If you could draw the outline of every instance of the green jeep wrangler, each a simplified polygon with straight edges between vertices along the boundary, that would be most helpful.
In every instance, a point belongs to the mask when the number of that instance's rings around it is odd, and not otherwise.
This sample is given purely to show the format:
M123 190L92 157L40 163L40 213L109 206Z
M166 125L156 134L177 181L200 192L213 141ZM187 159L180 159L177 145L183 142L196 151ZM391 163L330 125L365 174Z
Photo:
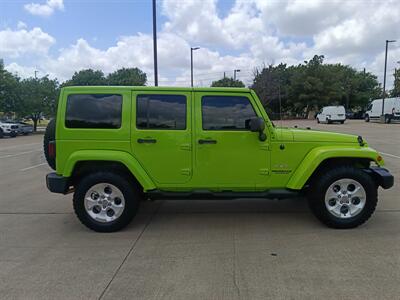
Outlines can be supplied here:
M377 190L379 186L385 189L392 187L394 180L392 175L383 167L383 158L359 136L292 128L278 128L270 121L262 105L254 91L244 88L176 88L154 87L68 87L61 90L56 119L49 124L44 139L44 149L47 160L55 172L46 175L47 188L52 192L66 194L74 191L73 202L74 210L82 223L94 231L109 232L119 230L128 224L135 215L142 199L197 199L269 198L277 199L307 195L311 209L317 218L328 226L335 228L353 228L365 222L373 213L377 204Z

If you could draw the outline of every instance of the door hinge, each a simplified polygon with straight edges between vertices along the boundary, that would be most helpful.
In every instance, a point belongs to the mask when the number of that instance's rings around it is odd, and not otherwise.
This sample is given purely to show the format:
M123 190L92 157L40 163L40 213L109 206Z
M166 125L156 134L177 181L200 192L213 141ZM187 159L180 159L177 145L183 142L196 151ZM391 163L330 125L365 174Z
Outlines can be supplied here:
M186 169L181 169L181 174L184 175L190 176L191 174L191 169L189 168L184 168Z
M261 150L268 151L270 150L270 145L266 144L262 145L260 147Z
M268 175L269 174L269 170L267 169L260 169L259 172L260 175Z
M181 150L191 151L191 145L189 144L181 144L180 147Z

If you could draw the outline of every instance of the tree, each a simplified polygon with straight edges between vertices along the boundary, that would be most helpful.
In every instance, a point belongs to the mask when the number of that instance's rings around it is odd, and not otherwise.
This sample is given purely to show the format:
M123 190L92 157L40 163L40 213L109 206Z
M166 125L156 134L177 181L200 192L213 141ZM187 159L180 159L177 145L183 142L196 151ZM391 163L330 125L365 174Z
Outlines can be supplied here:
M379 97L381 89L376 76L370 73L360 72L348 66L337 64L324 64L324 56L315 55L312 59L296 66L287 67L285 64L265 66L261 70L257 70L254 76L252 87L258 94L265 108L273 117L282 112L288 115L296 116L301 115L307 115L310 111L314 111L326 105L343 105L350 109L363 109L370 100Z
M20 79L16 76L7 71L4 67L4 62L0 58L0 111L6 114L12 114L16 112L20 106L20 99L18 87Z
M102 71L90 69L85 69L87 70L82 70L78 72L75 72L71 79L63 83L63 86L93 86L106 85L106 80Z
M240 88L241 87L245 87L245 85L242 81L227 77L225 77L223 78L212 82L211 87L236 87Z
M390 96L393 97L400 97L400 69L395 69L394 76L394 86L391 92Z
M109 74L106 79L108 85L127 86L143 86L146 84L147 80L147 76L144 72L137 68L123 68Z
M52 115L55 113L56 107L59 91L59 85L57 80L52 80L47 77L37 78L30 78L22 80L20 86L20 90L22 101L22 106L18 114L22 117L30 118L33 122L34 126L34 131L36 131L38 122L43 115L43 114Z

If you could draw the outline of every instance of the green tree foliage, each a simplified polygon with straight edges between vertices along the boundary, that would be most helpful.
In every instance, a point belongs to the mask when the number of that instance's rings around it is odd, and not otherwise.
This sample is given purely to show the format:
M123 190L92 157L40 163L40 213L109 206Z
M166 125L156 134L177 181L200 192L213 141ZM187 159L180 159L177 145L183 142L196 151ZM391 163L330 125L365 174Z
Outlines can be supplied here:
M38 122L43 115L50 116L55 114L56 107L59 91L59 84L57 80L51 80L47 76L40 78L30 78L22 80L20 83L21 106L17 112L20 117L30 118L33 122L35 132L37 127Z
M106 79L103 72L98 70L88 69L84 70L82 70L74 73L74 74L71 79L63 83L63 86L93 86L106 85Z
M137 68L123 68L107 75L106 77L102 71L90 69L82 70L78 72L75 72L71 79L63 83L62 86L94 86L105 85L128 86L142 86L146 84L147 80L147 76L144 72Z
M245 85L242 81L227 77L225 77L223 78L212 82L211 87L236 87L240 88L241 87L245 87Z
M394 86L390 94L391 97L400 97L400 69L395 69L394 76Z
M276 66L267 66L256 72L253 82L252 88L256 91L269 113L278 114L281 108L283 114L307 116L308 111L317 110L326 105L343 105L349 109L363 109L371 99L378 98L382 92L376 76L370 73L360 72L348 66L337 64L323 64L324 56L315 55L312 59L296 66L287 67L284 63Z
M147 80L147 76L144 72L137 68L123 68L109 74L106 79L108 85L127 86L143 86L146 84Z
M18 87L20 80L18 77L5 70L3 60L0 59L0 111L7 115L13 113L18 110L21 105L19 100L20 100Z

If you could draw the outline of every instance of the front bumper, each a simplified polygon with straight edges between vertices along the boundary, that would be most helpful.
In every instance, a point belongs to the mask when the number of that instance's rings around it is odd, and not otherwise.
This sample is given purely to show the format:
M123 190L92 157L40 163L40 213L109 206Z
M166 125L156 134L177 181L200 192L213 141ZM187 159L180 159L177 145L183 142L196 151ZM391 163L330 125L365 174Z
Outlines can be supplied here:
M379 167L370 167L369 169L365 169L366 172L370 174L383 189L387 189L391 188L394 184L394 178L393 176L387 169Z
M46 175L46 183L48 190L54 193L68 194L66 193L68 193L70 189L68 188L70 187L69 182L69 178L58 175L54 172L53 172Z

